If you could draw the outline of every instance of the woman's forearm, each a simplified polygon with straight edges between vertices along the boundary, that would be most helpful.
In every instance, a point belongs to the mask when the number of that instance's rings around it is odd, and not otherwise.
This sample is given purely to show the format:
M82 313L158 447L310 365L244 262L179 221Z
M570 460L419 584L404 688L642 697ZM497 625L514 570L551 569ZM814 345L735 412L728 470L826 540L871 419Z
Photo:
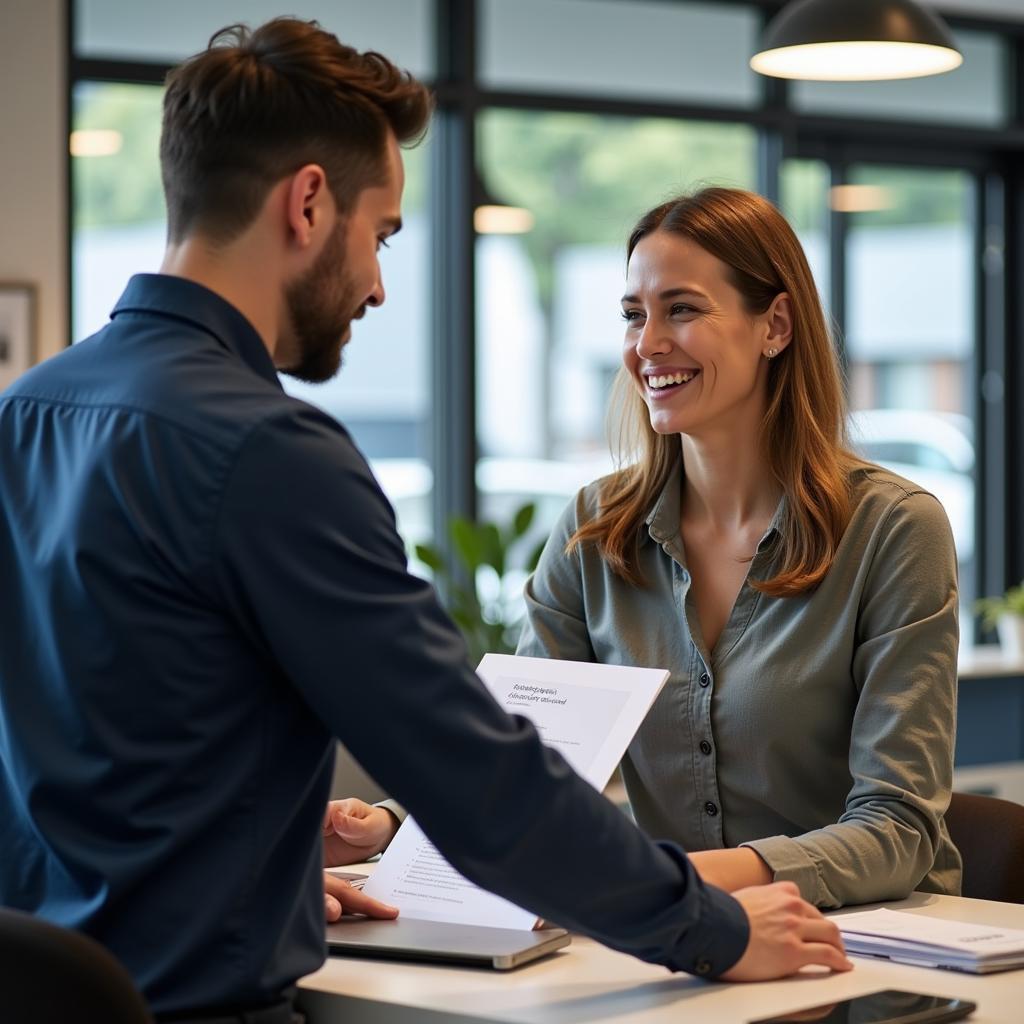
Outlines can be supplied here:
M705 882L730 892L750 886L767 884L773 881L773 873L763 859L751 848L744 848L702 851L689 854L692 863Z

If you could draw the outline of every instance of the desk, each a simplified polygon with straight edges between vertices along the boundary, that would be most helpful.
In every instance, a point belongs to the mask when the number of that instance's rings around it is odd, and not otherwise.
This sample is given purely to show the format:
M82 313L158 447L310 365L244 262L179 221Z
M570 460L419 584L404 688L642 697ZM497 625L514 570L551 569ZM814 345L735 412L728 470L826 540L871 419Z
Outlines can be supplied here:
M979 1005L971 1024L1020 1024L1024 1019L1024 970L982 977L855 958L855 970L843 975L804 975L784 981L754 984L715 984L668 972L607 949L590 940L574 936L571 947L540 962L509 973L331 957L322 969L299 982L303 987L339 994L343 999L336 1020L375 1024L494 1024L681 1024L732 1024L888 988L971 999ZM914 893L908 900L887 905L925 915L1024 929L1024 906ZM309 1024L328 1024L314 1016Z

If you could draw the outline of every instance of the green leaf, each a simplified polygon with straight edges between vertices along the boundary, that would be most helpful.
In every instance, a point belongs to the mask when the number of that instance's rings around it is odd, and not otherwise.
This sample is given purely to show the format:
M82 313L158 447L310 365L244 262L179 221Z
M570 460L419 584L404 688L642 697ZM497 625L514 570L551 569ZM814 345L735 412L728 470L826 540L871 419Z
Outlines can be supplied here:
M416 558L427 566L436 573L446 573L446 568L444 560L438 549L431 545L421 544L417 544L414 548Z
M521 506L516 512L513 519L513 528L512 532L514 538L520 538L526 533L533 521L536 509L536 505L532 502L528 502Z
M482 563L494 568L500 578L505 572L506 553L499 529L494 523L483 523L478 526L478 536L482 552Z
M475 524L461 517L454 517L451 521L451 534L458 554L468 572L473 576L484 559L484 554L478 530Z

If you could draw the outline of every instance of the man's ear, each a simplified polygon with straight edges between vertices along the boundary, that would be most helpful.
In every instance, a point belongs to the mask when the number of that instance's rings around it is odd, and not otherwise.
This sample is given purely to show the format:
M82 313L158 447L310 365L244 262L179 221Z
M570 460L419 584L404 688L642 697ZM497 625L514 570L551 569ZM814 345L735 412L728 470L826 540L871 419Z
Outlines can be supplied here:
M291 176L286 195L286 217L290 242L303 249L309 247L329 221L334 209L334 202L328 188L326 174L319 164L306 164Z
M764 344L765 351L772 350L776 353L780 352L786 348L792 340L793 322L792 302L787 292L781 292L773 300L766 313L767 334Z

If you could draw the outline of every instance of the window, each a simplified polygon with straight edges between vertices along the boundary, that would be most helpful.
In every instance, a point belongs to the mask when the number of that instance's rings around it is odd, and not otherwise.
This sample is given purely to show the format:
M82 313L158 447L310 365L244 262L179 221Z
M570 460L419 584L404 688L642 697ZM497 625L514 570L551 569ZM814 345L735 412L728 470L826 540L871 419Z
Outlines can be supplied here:
M849 214L846 249L847 328L846 335L853 434L867 455L934 493L944 505L952 526L960 563L962 596L966 602L977 592L974 571L974 443L971 398L975 342L974 247L974 181L963 171L861 164L850 169L850 184L870 187L875 209Z
M428 340L430 309L428 282L430 228L426 205L427 145L405 153L407 176L402 233L381 258L387 302L354 325L354 339L345 349L345 367L335 379L315 387L283 376L284 388L344 421L373 467L395 508L405 537L411 544L427 538L432 532L429 498L432 482L428 448L430 378ZM73 124L73 143L83 155L72 157L74 207L72 221L73 338L80 339L102 327L132 273L159 269L165 242L165 214L158 162L161 87L81 82L74 87Z
M680 2L670 4L655 0L526 0L485 0L481 7L481 77L487 86L531 92L543 91L616 97L646 97L650 99L748 107L760 101L762 81L748 66L761 24L757 11L740 5Z
M674 194L706 184L754 187L757 135L747 126L491 109L480 120L480 168L487 190L499 200L526 208L534 215L534 229L521 235L480 235L477 245L478 319L478 440L482 457L476 470L483 518L504 517L523 498L539 500L545 529L580 486L609 471L612 465L604 428L609 386L620 364L622 329L619 304L624 278L626 237L641 213Z

